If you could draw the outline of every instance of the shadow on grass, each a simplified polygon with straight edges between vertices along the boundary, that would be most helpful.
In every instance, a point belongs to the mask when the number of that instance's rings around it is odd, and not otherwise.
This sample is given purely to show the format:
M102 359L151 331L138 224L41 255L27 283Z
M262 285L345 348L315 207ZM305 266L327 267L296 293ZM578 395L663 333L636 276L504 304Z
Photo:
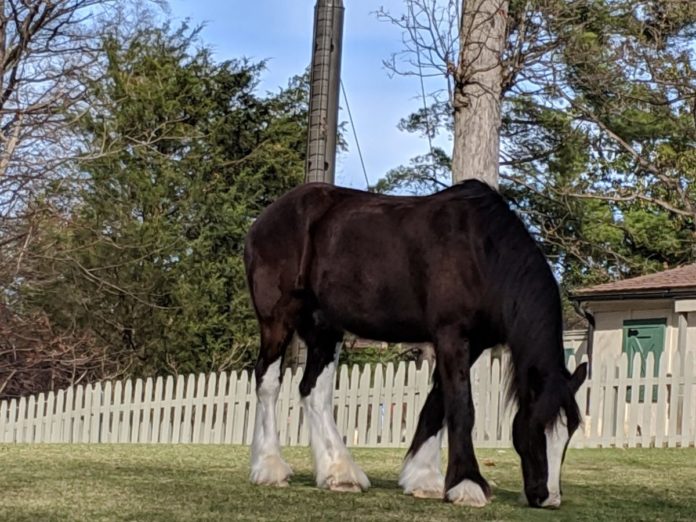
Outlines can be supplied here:
M493 493L494 497L493 502L498 502L507 504L514 507L525 507L527 506L520 501L520 491L516 491L508 489L498 488L493 488Z
M316 487L315 477L310 473L302 472L294 472L294 473L290 480L290 487L296 486L311 487Z

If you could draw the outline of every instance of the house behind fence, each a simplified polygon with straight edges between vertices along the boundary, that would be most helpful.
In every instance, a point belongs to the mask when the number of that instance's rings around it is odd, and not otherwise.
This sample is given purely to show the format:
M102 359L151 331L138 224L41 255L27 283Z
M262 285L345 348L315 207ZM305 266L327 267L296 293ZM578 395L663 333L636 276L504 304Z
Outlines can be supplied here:
M256 408L255 382L248 372L217 373L119 382L98 383L0 403L0 442L107 443L164 443L251 444ZM579 390L577 397L586 421L571 440L574 447L687 447L696 445L696 370L693 350L683 359L677 355L668 374L666 364L659 364L660 371L655 377L653 356L649 354L644 369L637 353L630 374L626 353L617 360L594 360L590 377ZM415 363L389 364L361 368L341 366L337 374L334 402L334 410L339 431L350 447L408 447L415 429L420 409L430 388L431 371L427 365L417 369ZM476 409L474 440L477 447L510 447L513 409L505 404L506 352L501 360L486 352L472 368L472 384ZM299 397L298 386L303 374L301 369L294 373L286 370L277 407L281 444L290 445L308 445L308 432ZM573 355L567 360L571 372L577 363Z

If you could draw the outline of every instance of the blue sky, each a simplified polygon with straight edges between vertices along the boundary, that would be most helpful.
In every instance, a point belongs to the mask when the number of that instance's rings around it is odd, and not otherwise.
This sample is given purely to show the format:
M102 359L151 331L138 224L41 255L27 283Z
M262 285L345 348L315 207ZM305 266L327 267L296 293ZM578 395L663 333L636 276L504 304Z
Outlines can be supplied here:
M401 49L402 36L399 29L377 19L374 11L381 5L396 14L403 11L403 0L385 0L378 2L367 0L344 0L345 9L342 74L370 182L373 183L390 169L407 162L413 156L427 152L427 140L397 130L398 120L422 105L419 82L415 77L391 77L381 62ZM268 70L264 73L260 87L261 92L274 91L285 85L291 76L302 72L310 63L314 0L170 0L171 15L176 21L188 18L194 23L205 23L201 38L213 48L218 59L246 57L256 60L268 59ZM349 151L340 156L337 165L336 184L365 189L365 183L352 133L347 132ZM347 113L342 109L339 120L348 121Z

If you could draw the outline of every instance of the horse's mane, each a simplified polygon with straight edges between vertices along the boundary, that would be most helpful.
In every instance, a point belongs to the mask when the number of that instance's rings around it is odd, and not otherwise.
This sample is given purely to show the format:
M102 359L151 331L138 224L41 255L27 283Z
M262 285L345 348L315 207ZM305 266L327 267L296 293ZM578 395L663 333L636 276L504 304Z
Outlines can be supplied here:
M566 416L568 428L573 430L580 425L582 418L577 402L569 384L570 374L564 366L558 374L543 376L533 367L526 370L527 375L523 376L515 365L511 356L508 361L507 368L507 378L505 384L505 391L506 407L517 406L518 409L528 407L533 401L535 405L534 414L545 426L557 421L562 409Z
M511 209L502 195L481 182L469 181L450 188L457 198L478 197L477 207L486 235L505 247L487 257L489 283L494 286L491 295L506 297L491 304L501 311L502 338L510 347L505 398L507 405L525 406L535 401L534 414L546 424L555 421L563 408L570 426L578 426L581 417L573 392L569 387L570 373L566 370L562 345L563 322L561 298L556 280L546 258L518 215Z

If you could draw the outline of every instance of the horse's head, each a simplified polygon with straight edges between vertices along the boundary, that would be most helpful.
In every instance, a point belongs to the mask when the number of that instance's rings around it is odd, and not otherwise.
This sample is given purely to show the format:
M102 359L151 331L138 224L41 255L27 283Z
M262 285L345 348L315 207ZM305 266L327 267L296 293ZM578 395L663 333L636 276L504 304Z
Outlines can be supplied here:
M561 503L560 472L569 440L580 423L580 413L574 396L587 376L587 363L582 363L572 375L568 374L545 378L533 369L529 373L529 388L524 394L520 395L519 408L513 423L513 444L521 459L526 501L533 507L559 507Z

